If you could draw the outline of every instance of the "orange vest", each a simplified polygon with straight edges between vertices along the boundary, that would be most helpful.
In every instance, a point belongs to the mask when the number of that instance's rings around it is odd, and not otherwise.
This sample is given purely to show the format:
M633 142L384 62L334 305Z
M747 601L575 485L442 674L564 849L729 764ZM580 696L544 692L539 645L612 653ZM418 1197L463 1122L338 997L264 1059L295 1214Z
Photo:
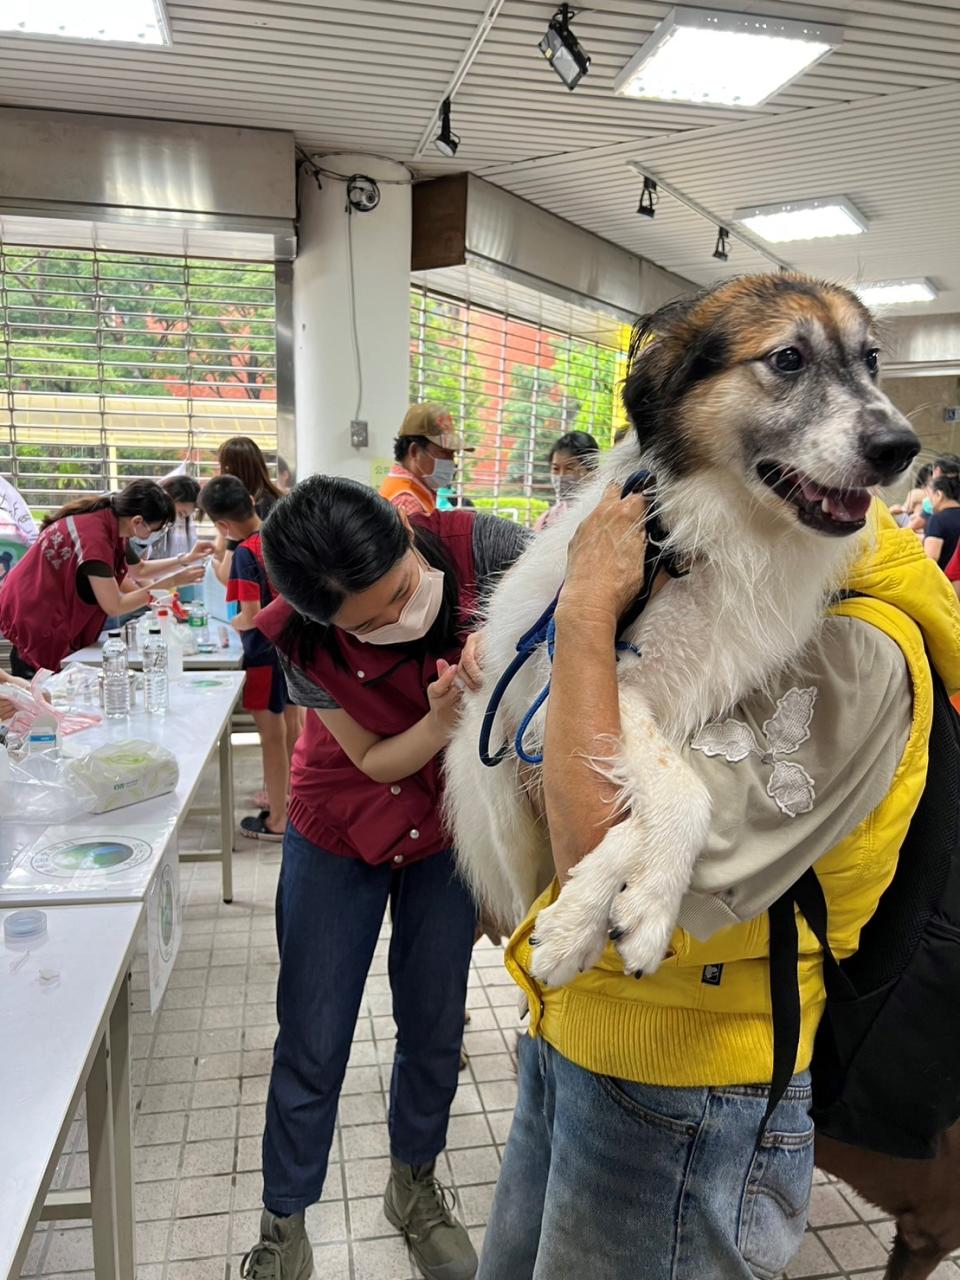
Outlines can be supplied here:
M379 494L392 503L397 495L404 493L412 494L421 505L425 514L431 514L436 508L436 496L428 487L420 482L400 464L394 464L380 487Z

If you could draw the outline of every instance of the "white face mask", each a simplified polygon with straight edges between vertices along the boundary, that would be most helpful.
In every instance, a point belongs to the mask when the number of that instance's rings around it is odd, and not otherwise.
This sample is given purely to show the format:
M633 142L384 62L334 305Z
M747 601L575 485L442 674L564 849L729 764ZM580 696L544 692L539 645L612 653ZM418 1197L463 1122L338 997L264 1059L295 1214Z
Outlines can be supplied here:
M164 527L163 529L152 532L144 536L134 536L129 540L134 543L137 548L147 549L155 545L165 538L168 530Z
M558 501L564 501L573 497L576 491L579 482L578 478L573 476L560 474L555 474L551 476L551 481L556 497Z
M408 643L420 639L426 635L437 618L442 602L444 573L421 565L419 582L403 609L397 621L362 635L352 633L357 640L369 644L382 645Z
M433 471L428 475L422 476L423 483L433 491L453 485L456 471L456 465L453 459L444 459L433 457Z

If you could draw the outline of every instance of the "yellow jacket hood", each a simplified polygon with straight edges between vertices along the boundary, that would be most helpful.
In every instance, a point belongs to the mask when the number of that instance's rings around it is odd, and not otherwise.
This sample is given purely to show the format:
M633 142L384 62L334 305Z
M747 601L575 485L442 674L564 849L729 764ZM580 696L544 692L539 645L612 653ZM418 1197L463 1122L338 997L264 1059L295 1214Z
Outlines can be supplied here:
M854 564L846 583L847 590L885 601L903 612L919 626L934 666L951 694L960 690L960 604L952 586L936 563L924 553L921 541L913 531L898 527L886 507L876 499L870 508L868 546Z

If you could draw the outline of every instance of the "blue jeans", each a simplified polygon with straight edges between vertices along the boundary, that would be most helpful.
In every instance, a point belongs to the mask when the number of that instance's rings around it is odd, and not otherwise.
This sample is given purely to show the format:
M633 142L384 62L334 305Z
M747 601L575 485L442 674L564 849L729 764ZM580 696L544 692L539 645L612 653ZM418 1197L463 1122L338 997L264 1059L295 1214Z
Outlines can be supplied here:
M340 1092L365 984L386 907L390 903L392 927L388 964L397 1040L390 1090L389 1129L392 1155L409 1165L431 1162L445 1146L450 1107L457 1089L467 982L477 912L468 891L457 875L451 852L439 853L398 871L390 864L375 866L324 851L287 825L277 897L277 923L280 957L277 999L279 1027L272 1070L263 1143L264 1205L281 1216L299 1212L320 1198L326 1174Z
M478 1280L692 1280L773 1280L801 1245L813 1171L813 1135L808 1074L796 1076L772 1118L759 1152L754 1149L768 1091L762 1087L673 1088L642 1085L593 1074L573 1064L541 1039L523 1038L519 1051L519 1095L483 1247Z

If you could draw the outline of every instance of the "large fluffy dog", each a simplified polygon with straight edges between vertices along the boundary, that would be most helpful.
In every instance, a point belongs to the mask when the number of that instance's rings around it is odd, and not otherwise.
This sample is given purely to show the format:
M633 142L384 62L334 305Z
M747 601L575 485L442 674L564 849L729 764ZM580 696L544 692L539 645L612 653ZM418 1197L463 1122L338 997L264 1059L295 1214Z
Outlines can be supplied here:
M710 820L710 799L676 749L692 732L768 681L807 645L860 540L873 487L891 482L909 465L920 445L909 425L877 386L877 341L870 315L851 292L795 275L741 278L663 309L637 328L624 397L637 437L613 452L573 510L537 539L493 595L485 625L485 688L466 699L460 728L447 753L449 812L462 868L487 912L505 931L513 927L553 874L548 835L528 792L537 782L511 758L494 770L482 767L477 748L481 720L493 683L513 657L517 639L538 617L562 584L567 544L576 526L611 481L622 481L641 466L656 474L656 505L671 550L690 566L687 576L669 581L626 635L643 656L625 655L619 666L622 738L615 751L597 743L597 765L619 785L625 817L574 870L556 903L538 916L534 973L541 981L561 985L598 959L612 928L627 971L653 972L664 954ZM509 738L550 674L543 652L525 666L504 700L498 732ZM543 711L527 741L542 740Z

